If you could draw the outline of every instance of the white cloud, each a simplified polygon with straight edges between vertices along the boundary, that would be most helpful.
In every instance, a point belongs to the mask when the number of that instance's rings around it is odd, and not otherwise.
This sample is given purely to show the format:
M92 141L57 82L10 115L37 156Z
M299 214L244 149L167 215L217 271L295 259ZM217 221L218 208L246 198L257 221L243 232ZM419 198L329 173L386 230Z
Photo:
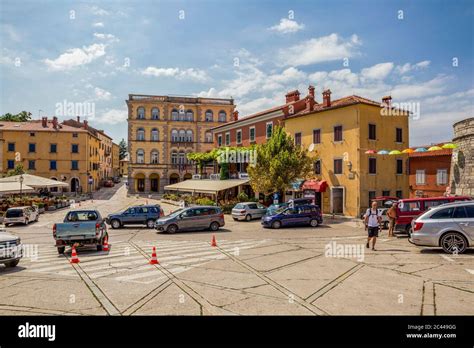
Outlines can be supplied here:
M445 91L449 83L452 78L448 76L444 75L439 75L434 78L428 81L416 83L408 84L405 83L394 86L392 90L392 95L394 98L405 99L413 99L436 95Z
M21 36L15 28L11 25L7 24L3 24L2 27L2 31L8 35L9 39L15 42L20 42L21 40Z
M128 117L128 113L126 109L109 109L100 116L96 118L96 122L104 124L108 124L112 125L124 122L126 121Z
M379 80L383 80L384 79L389 75L395 65L391 62L387 62L385 63L380 63L375 65L371 67L362 69L361 74L363 78Z
M120 40L112 34L97 33L93 33L94 37L99 39L101 40L105 40L109 42L117 42Z
M397 66L397 68L396 68L399 74L404 74L410 71L414 70L418 70L427 68L430 64L431 62L428 60L423 60L425 61L421 61L415 64L405 63L407 64Z
M308 65L328 61L332 61L340 59L352 57L357 53L357 48L361 43L356 34L352 35L350 39L346 40L334 33L327 36L325 36L308 40L294 46L280 50L278 54L278 62L282 65L293 66Z
M99 16L104 16L109 15L109 12L99 7L94 5L95 6L91 6L90 9L93 14Z
M95 24L94 22L92 26L95 27L102 28L104 27L104 23L102 22L96 22Z
M97 100L111 100L112 98L112 94L109 92L105 90L98 87L95 87L94 90L95 95Z
M203 70L191 68L186 69L174 68L161 68L150 66L140 72L144 75L159 77L174 77L178 79L189 79L197 81L205 81L209 78L206 72Z
M52 60L48 59L45 59L44 62L51 70L67 70L83 65L88 64L100 57L105 55L105 45L96 43L89 46L84 46L81 48L73 48L68 50L57 58Z
M296 21L285 18L282 18L279 24L271 27L269 29L273 31L277 31L277 32L286 34L287 33L293 33L298 31L304 29L304 24L298 24Z

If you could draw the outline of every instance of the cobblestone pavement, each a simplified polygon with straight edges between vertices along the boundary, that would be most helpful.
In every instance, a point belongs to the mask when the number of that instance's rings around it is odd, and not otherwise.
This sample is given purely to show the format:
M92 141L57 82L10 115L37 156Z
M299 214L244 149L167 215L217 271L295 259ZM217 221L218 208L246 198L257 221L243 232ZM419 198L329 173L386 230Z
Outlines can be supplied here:
M52 235L53 224L62 220L67 209L41 215L39 222L26 226L8 227L9 231L21 237L27 254L16 268L10 270L0 265L0 315L29 314L102 315L189 315L280 314L299 315L391 314L422 315L474 314L474 250L458 256L447 255L437 248L421 248L411 245L405 237L388 238L385 230L377 242L377 252L365 248L365 233L361 224L356 221L326 218L325 223L317 228L297 228L274 230L262 229L259 221L236 222L226 215L226 226L217 232L186 232L169 235L137 226L117 230L109 229L111 247L109 251L96 252L94 248L78 248L80 264L69 264L70 250L63 255L57 255ZM121 210L130 205L156 201L144 198L127 197L124 186L117 186L95 194L95 200L81 203L81 207L98 208L103 215ZM147 264L154 245L157 249L158 265ZM163 205L166 213L178 208L170 205ZM218 246L212 248L210 244L214 233Z

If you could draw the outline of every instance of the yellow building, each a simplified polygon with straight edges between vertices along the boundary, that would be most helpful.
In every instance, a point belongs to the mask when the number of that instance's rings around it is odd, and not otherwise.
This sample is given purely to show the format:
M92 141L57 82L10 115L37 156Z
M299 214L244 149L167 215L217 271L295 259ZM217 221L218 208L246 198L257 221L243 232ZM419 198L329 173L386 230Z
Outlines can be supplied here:
M126 102L128 107L128 146L130 161L128 177L129 183L129 192L134 193L163 193L165 185L171 184L191 178L195 171L195 166L187 161L186 154L192 152L203 152L213 148L213 142L211 128L230 120L234 110L233 99L202 98L178 96L158 96L130 94Z
M119 172L119 176L124 177L128 175L129 159L128 153L124 158L120 160Z
M21 163L26 171L31 174L69 183L71 192L89 192L97 188L98 182L97 170L93 170L97 166L99 139L89 133L84 129L79 129L59 123L55 116L51 121L44 116L41 121L17 122L0 122L0 142L2 155L1 174L4 175ZM92 182L88 183L91 176Z
M310 155L314 158L314 166L315 188L316 202L322 205L323 212L357 216L369 206L369 201L377 196L389 196L408 197L407 155L390 155L366 154L366 151L395 150L401 151L408 147L409 132L408 123L408 113L404 112L400 115L385 115L387 111L398 111L391 108L391 97L385 97L382 104L356 96L351 96L331 101L329 90L323 92L323 102L315 104L313 109L285 118L284 125L287 132L296 139L294 141L310 151ZM317 192L318 185L323 192ZM308 194L303 190L303 195Z
M120 149L118 144L112 143L112 176L114 176L115 177L120 175L120 157L119 152L120 154Z

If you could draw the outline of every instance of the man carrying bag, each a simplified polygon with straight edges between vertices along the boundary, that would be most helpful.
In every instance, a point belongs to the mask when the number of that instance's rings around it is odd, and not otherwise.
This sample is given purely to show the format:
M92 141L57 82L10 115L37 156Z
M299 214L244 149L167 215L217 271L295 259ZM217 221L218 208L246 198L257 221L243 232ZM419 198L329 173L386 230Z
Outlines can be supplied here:
M367 209L367 210L364 216L365 225L368 232L368 238L366 246L368 249L370 246L370 241L372 238L372 250L376 252L375 246L379 231L382 218L380 213L377 208L377 202L372 202L371 208Z

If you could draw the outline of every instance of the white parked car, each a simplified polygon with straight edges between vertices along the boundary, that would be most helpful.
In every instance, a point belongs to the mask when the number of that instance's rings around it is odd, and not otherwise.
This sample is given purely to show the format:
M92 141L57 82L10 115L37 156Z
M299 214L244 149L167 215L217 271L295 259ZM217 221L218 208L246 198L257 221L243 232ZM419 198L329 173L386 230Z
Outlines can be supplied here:
M38 221L39 216L39 212L37 206L25 206L21 207L16 207L10 208L6 211L3 223L6 227L11 224L20 223L27 225L31 222Z
M23 249L20 238L9 233L4 229L0 229L0 264L4 264L8 267L16 267L20 260L23 255Z

